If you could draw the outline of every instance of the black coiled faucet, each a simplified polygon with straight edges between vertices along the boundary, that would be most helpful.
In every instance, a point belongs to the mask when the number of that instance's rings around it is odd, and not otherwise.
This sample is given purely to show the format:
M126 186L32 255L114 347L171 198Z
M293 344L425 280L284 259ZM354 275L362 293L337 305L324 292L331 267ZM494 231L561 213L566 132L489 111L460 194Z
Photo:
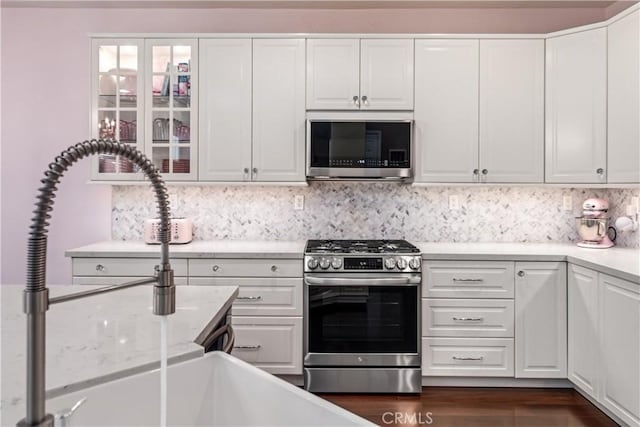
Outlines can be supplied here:
M175 312L175 287L172 270L169 262L170 216L168 194L166 186L157 169L145 155L131 146L114 140L91 140L76 144L65 150L50 163L40 188L29 233L27 263L27 282L24 294L23 307L27 317L27 380L26 417L19 422L19 426L53 426L54 416L45 412L45 349L46 315L49 305L140 285L154 283L153 300L153 313L159 315L168 315ZM45 282L48 223L53 206L58 183L66 170L77 161L94 154L118 155L137 165L149 180L156 195L160 225L159 234L161 245L161 259L154 276L149 278L53 298L49 298L49 292Z

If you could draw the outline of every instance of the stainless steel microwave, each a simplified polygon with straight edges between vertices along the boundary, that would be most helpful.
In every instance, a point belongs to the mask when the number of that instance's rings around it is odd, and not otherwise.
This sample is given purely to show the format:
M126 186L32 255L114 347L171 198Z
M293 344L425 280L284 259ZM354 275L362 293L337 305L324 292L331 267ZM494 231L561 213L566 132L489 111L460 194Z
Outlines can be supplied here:
M364 120L342 119L338 120L310 119L307 122L307 179L359 179L363 180L380 179L391 179L404 180L412 177L412 145L413 120Z

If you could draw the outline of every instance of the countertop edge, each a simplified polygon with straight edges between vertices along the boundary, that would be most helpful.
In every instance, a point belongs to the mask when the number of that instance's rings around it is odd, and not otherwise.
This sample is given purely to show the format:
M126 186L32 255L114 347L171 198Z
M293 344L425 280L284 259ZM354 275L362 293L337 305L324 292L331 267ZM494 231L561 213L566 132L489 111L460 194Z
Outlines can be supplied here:
M223 319L227 314L231 308L234 301L238 295L239 291L237 286L236 289L228 299L222 306L220 310L214 315L203 329L197 336L194 340L195 344L202 345L206 339L210 334L214 332L216 326L220 324Z

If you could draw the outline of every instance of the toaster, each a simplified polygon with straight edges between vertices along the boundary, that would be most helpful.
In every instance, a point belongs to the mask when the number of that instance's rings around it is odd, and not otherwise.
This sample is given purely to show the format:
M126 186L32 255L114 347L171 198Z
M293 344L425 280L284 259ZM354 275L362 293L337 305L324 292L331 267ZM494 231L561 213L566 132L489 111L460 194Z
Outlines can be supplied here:
M170 218L170 244L183 244L191 242L193 237L193 225L191 220L187 218ZM160 219L145 219L144 238L146 244L161 244L159 236Z

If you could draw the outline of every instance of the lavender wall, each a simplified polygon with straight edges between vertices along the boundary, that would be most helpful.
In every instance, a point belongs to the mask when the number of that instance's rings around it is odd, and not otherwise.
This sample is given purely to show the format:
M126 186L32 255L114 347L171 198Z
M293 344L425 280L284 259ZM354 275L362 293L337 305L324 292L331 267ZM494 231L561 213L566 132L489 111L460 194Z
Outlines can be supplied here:
M20 283L24 281L26 243L29 221L39 179L48 162L68 145L86 139L90 135L89 118L90 33L153 32L354 32L404 33L546 32L603 20L604 9L584 7L577 9L449 9L357 9L337 10L315 9L161 9L3 8L1 19L2 148L1 169L1 242L2 258L0 283ZM70 264L63 255L65 249L110 237L111 187L88 184L89 162L85 161L71 169L64 178L53 214L49 239L48 283L64 283L70 280Z

